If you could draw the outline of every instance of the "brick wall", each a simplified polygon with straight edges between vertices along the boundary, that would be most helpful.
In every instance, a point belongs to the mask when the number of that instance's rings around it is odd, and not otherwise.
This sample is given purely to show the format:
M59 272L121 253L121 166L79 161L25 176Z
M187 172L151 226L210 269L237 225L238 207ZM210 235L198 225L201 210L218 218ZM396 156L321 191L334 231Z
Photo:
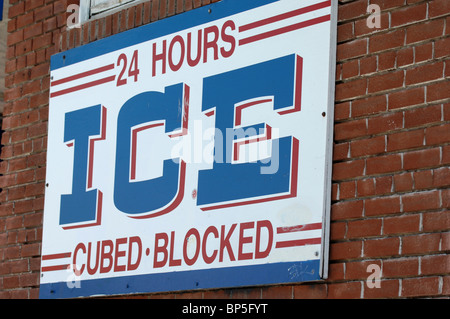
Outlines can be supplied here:
M333 178L331 221L330 266L329 279L320 283L149 295L140 296L147 298L373 298L432 297L450 296L450 187L450 2L445 0L343 0L339 2ZM68 49L213 2L209 0L152 0L87 23L78 29L66 30L67 0L10 0L6 59L5 98L0 175L0 298L38 298L45 176L49 83L49 59L52 54ZM366 12L368 4L378 4L381 9L381 28L368 29ZM366 282L369 264L377 264L382 269L381 288L369 288Z

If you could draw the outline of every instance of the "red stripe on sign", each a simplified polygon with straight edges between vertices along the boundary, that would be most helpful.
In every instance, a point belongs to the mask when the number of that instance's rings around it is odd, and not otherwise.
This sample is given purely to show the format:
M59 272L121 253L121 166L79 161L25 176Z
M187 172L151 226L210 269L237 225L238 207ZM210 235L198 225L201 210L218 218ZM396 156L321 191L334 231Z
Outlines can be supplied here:
M71 265L69 264L62 264L64 265L59 265L43 267L41 269L42 272L53 271L66 270Z
M245 108L247 108L258 104L270 102L273 100L271 99L262 99L260 100L254 101L247 103L239 105L235 108L235 126L240 126L241 124L242 110Z
M320 244L321 242L321 238L312 238L308 239L304 239L285 241L277 242L275 248L282 248L300 246L311 245L316 244Z
M302 231L313 230L321 229L322 227L322 223L313 223L311 224L300 225L285 227L278 227L277 230L277 234L287 233L294 232Z
M265 25L286 19L303 14L324 8L331 6L331 0L322 2L292 11L257 21L239 27L239 32L245 31Z
M74 75L64 78L57 80L51 82L51 86L54 86L69 82L75 80L85 77L93 75L110 70L114 69L114 64L110 64L108 65L91 70Z
M284 27L263 33L253 36L239 40L239 45L243 45L275 36L292 31L307 27L328 21L330 21L330 14L323 16L305 21Z
M108 77L90 82L76 86L62 90L55 92L51 93L50 96L51 98L62 95L74 92L80 90L84 89L98 85L110 82L115 80L115 75Z
M60 253L56 254L44 255L42 256L42 260L50 260L54 259L67 258L71 257L71 253L69 252L67 253Z
M204 114L207 115L205 116L209 117L215 114L215 110L213 110Z

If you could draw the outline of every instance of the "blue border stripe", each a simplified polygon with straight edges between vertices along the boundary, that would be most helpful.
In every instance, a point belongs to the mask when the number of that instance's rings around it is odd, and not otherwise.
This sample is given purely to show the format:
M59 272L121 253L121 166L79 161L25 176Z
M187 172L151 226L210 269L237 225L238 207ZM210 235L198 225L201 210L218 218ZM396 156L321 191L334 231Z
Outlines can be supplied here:
M147 293L202 289L236 287L299 282L320 280L319 268L320 260L309 260L300 262L288 262L248 266L209 269L203 270L173 272L157 274L151 274L110 278L79 281L80 288L69 288L66 282L40 284L40 298L44 299L65 298L72 298L97 295L120 295L134 293Z
M238 13L278 1L279 0L222 0L222 1L202 7L177 15L170 17L133 29L66 51L56 54L51 57L51 70L55 70L60 68L127 47L166 35L216 20Z

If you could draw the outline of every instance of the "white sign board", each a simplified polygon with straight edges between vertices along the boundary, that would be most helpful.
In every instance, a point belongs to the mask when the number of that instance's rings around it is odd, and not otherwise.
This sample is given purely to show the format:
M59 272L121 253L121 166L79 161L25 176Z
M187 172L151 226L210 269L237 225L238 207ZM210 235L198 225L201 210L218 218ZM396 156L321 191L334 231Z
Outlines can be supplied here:
M41 298L57 298L263 285L318 280L327 276L328 238L330 199L336 20L337 2L317 0L262 0L225 0L181 14L52 56L47 165L40 294Z

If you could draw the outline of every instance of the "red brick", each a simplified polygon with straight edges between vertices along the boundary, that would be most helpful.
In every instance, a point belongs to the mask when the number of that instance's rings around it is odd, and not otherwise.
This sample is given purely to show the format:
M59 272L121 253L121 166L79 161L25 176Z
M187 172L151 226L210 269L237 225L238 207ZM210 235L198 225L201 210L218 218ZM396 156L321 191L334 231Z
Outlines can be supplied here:
M450 4L448 1L444 0L436 0L429 2L429 6L428 11L429 17L432 18L443 15L447 15L450 11Z
M387 90L391 90L395 88L399 88L403 86L404 74L402 70L398 71L392 72L386 74L373 76L374 77L369 78L368 85L368 93L372 93L379 92Z
M426 144L429 145L442 144L450 142L450 124L445 124L443 125L430 127L426 129Z
M358 79L342 83L336 84L336 101L339 101L347 99L353 98L364 95L366 94L367 80L368 79L363 78L362 79Z
M443 81L445 82L440 82L428 85L427 88L427 101L431 102L432 101L436 101L445 99L450 98L450 81Z
M387 135L387 151L392 151L408 149L424 146L424 140L425 134L423 128L418 130L408 131L391 134Z
M333 160L340 160L348 158L349 144L350 143L342 143L338 144L334 144L333 153Z
M338 21L343 21L349 19L353 19L358 16L361 16L366 14L367 6L367 0L359 0L354 2L346 3L344 4L339 6L338 15Z
M345 239L346 231L346 222L332 222L330 226L330 239L334 241L339 240Z
M334 129L335 131L335 136L334 136L336 140L344 140L352 138L357 137L363 136L367 134L367 126L365 118L360 120L355 120L347 122L340 123L335 125Z
M369 53L373 53L394 48L397 48L403 46L405 41L405 32L402 28L397 30L386 33L382 33L374 35L369 39Z
M373 138L357 140L358 141L352 141L350 144L351 157L358 157L362 156L380 154L384 153L385 149L385 136L379 136Z
M443 278L443 283L442 294L445 295L450 295L450 276L446 276L444 277Z
M363 39L354 40L349 42L344 43L337 46L337 60L340 61L357 57L367 54L367 39L363 38Z
M419 190L429 188L432 186L433 180L433 174L431 170L425 170L423 171L413 172L415 187L413 187L417 190Z
M423 214L423 231L428 232L426 231L431 231L446 230L450 229L450 217L449 219L447 210L442 212L428 212Z
M239 288L241 289L234 289L231 297L233 299L260 299L261 297L261 293L260 289L256 288Z
M416 64L432 59L433 55L433 44L429 42L427 43L415 46L415 62Z
M389 238L372 239L364 241L364 257L374 258L375 257L380 257L397 256L399 253L400 239L396 237L391 237Z
M450 272L450 255L446 254L447 255L442 255L424 256L421 260L421 273L425 275L442 274L449 274Z
M349 242L345 242L331 243L330 256L330 260L340 260L360 258L361 257L362 249L362 242L360 241L347 241Z
M378 70L379 72L388 70L393 69L395 69L396 59L396 55L397 55L395 51L390 51L388 52L384 52L379 54L378 57Z
M443 35L444 25L444 19L439 19L437 20L433 20L418 24L413 25L407 28L406 33L406 44L409 44L421 41L427 40L438 37Z
M331 219L333 220L337 220L353 218L358 218L363 216L363 203L362 199L357 201L344 201L333 204L331 208Z
M405 80L405 84L410 85L430 81L439 79L443 77L443 72L444 64L442 61L434 63L422 65L417 67L413 69L407 70Z
M335 121L346 119L348 119L350 116L350 102L345 102L341 103L337 103L335 106L335 110L334 113Z
M439 165L440 161L440 148L434 148L432 149L428 149L416 151L409 152L404 154L403 159L403 168L407 170L412 169L424 168L431 167Z
M352 178L363 175L365 165L364 160L355 160L355 161L336 163L333 166L333 170L332 174L333 176L333 180L343 180Z
M365 216L379 216L400 213L401 209L400 196L392 196L388 197L377 197L365 200Z
M358 180L357 183L357 196L359 197L370 196L375 194L375 179L371 178L367 178L369 179Z
M380 282L380 288L373 288L365 287L364 292L364 298L382 298L384 299L389 298L393 298L398 297L400 283L399 285L399 280L383 280L383 278Z
M352 117L356 117L373 114L385 111L387 110L387 99L385 95L380 95L376 96L370 97L353 101L351 109L352 113Z
M349 239L362 237L366 238L374 236L378 236L381 235L382 219L364 219L366 220L349 221L348 224L347 237Z
M402 160L400 154L392 154L390 155L386 155L372 158L368 158L366 162L366 174L368 175L384 173L393 172L401 170L402 166Z
M293 289L293 295L294 299L322 299L327 297L327 289L325 284L315 284L313 285L295 285Z
M51 45L52 40L52 36L51 33L49 33L33 38L33 50L37 50L41 48L47 47L47 46Z
M410 128L429 124L439 122L441 121L441 105L427 105L427 106L405 111L405 128Z
M17 21L16 25L18 29L22 28L34 22L34 14L33 12L29 12L25 14L18 17L17 16Z
M41 244L39 243L30 243L32 244L28 244L22 245L21 254L22 257L24 257L39 256L40 254L40 248Z
M18 276L6 276L4 277L3 278L3 288L6 289L11 289L18 288L20 287L19 278Z
M391 176L384 176L380 177L376 177L375 180L375 194L377 195L388 194L392 192L392 186L393 180Z
M354 181L350 181L348 182L343 182L339 184L339 198L340 200L345 199L350 199L355 197L356 193L356 182Z
M435 45L434 51L435 53L435 58L438 58L450 55L450 37L447 37L442 39L436 40Z
M445 76L446 78L450 77L450 61L448 60L446 60L445 63Z
M440 250L443 251L449 251L450 249L450 232L446 232L441 234L441 245ZM450 191L446 190L447 193L449 197L450 197ZM444 192L443 190L442 192ZM450 202L450 198L449 199ZM448 205L447 207L449 207Z
M391 27L394 27L407 24L414 23L418 21L425 20L427 13L427 4L423 3L415 6L410 6L403 8L399 10L396 10L391 13Z
M401 6L403 6L405 1L403 0L371 0L370 2L371 4L375 4L379 6L381 10L385 10L395 8Z
M6 230L11 230L21 228L23 227L23 218L20 216L13 216L15 217L10 217L7 219L6 220L6 225L5 223Z
M359 75L359 61L357 60L352 60L348 62L344 62L342 65L342 79L347 79L353 77L355 77Z
M439 191L431 191L427 192L423 192L407 194L402 196L403 208L404 212L410 212L426 210L432 209L436 209L440 207Z
M439 292L439 277L424 277L422 278L412 278L404 279L402 282L401 297L413 297L435 295Z
M413 62L414 64L414 49L411 47L406 47L397 51L397 66L399 67L412 64Z
M19 282L21 287L26 287L35 286L39 285L39 273L25 273L27 274L23 274L19 275Z
M27 0L22 2L25 2L25 10L28 11L29 11L40 6L44 4L44 0Z
M383 277L388 278L399 278L413 276L417 276L419 273L419 258L415 257L410 257L406 258L399 258L388 260L383 261Z
M345 23L337 26L337 42L340 43L351 39L354 37L353 30L353 22L349 22L351 23Z
M151 20L152 22L158 20L159 5L159 1L152 1L151 16ZM187 11L187 9L188 5L186 2L185 7Z
M360 75L364 75L376 72L377 70L377 57L375 56L372 56L368 57L363 57L359 60L360 62Z
M11 19L25 12L25 5L24 1L20 1L16 4L12 5L8 8L8 18Z
M261 288L261 295L263 299L291 299L293 294L292 290L292 286L273 286L271 287L265 287Z
M403 90L391 93L388 95L389 103L389 109L395 109L404 107L409 106L421 104L425 102L425 92L424 87L419 87L407 90Z
M450 167L441 167L443 168L435 169L433 172L433 186L438 187L446 186L450 185Z
M328 287L328 298L335 299L351 299L360 298L361 296L362 283L360 282L348 282L346 283L337 283L329 284Z
M419 232L420 228L420 215L403 215L401 216L387 217L384 219L383 230L383 234L391 235L394 234L403 234L408 233Z
M7 41L7 46L11 46L23 40L24 38L23 33L23 29L16 31L12 33L8 34Z
M42 34L43 30L43 26L42 22L36 24L36 23L27 27L23 30L24 32L24 39L29 39L41 34Z

